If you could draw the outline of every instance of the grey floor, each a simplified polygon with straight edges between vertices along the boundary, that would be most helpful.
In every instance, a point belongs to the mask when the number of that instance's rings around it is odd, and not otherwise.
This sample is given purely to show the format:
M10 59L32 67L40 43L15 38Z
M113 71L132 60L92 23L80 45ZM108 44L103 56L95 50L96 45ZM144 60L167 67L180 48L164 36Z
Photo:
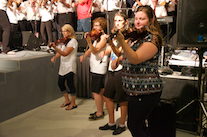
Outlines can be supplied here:
M97 128L103 125L108 122L108 117L107 113L104 119L96 121L89 121L88 119L89 113L96 111L95 103L93 99L89 99L77 98L76 102L78 106L78 108L71 110L67 111L63 108L58 107L64 102L63 96L58 99L41 106L25 113L8 120L0 123L0 137L115 137L112 135L112 131L102 131ZM196 137L196 135L186 131L176 130L176 137ZM118 137L132 137L128 129L120 135L115 135ZM115 112L115 117L118 123L120 116L120 110ZM105 110L106 113L108 112Z

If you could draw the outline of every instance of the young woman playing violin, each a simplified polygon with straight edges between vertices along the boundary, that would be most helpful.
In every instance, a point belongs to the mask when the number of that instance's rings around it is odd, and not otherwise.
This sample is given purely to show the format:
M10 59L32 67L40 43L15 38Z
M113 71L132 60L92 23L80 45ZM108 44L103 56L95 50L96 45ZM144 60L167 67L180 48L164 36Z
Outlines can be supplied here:
M72 26L68 24L66 24L60 29L62 29L62 33L64 37L64 39L56 42L51 42L50 45L51 46L58 52L51 60L52 63L55 63L55 59L58 58L60 58L59 76L58 83L60 89L65 99L64 103L59 107L64 107L69 106L65 109L68 110L70 110L76 108L77 108L77 106L75 102L76 96L76 92L74 84L74 75L76 72L77 65L76 63L77 51L78 43L76 39L75 38L75 32ZM71 92L67 91L67 90L65 86L65 81L67 81L67 86L69 87L70 91ZM71 100L69 99L68 94L69 92L71 95ZM61 49L57 48L57 45L60 45L61 43Z
M159 101L162 89L162 81L159 76L158 71L158 59L162 43L162 39L160 34L158 22L157 21L154 12L151 7L147 6L142 6L138 8L135 14L135 19L134 24L136 29L140 29L144 27L144 26L148 26L151 31L134 41L126 43L124 37L120 31L116 36L116 39L122 47L124 52L122 63L123 66L122 71L122 86L125 91L128 95L128 120L127 124L130 131L133 137L146 137L148 136L143 127L146 127L145 121L148 117Z
M101 52L100 55L102 57L110 54L110 59L107 76L107 80L103 97L106 103L107 110L109 115L109 122L105 125L98 128L101 130L114 130L113 135L116 135L121 133L126 130L125 122L127 114L127 102L126 98L127 96L122 87L121 74L122 66L120 63L117 67L118 62L118 58L123 52L122 48L119 44L114 38L113 40L109 40L109 45L106 50ZM112 33L115 31L122 31L126 29L128 29L128 19L126 15L120 13L116 13L114 17L114 30L113 28ZM117 103L119 103L121 110L121 117L119 125L116 128L116 123L114 115L114 97Z
M106 44L106 34L103 33L105 28L106 28L106 21L103 17L99 17L93 20L93 31L90 33L94 33L98 36L96 39L93 35L93 34L86 33L86 38L89 48L84 54L85 55L80 56L80 62L82 62L86 57L90 55L90 69L92 77L92 91L97 109L98 110L94 113L90 114L89 120L95 120L102 119L104 118L103 107L103 102L104 82L104 78L107 71L108 59L108 57L106 56L102 57L104 58L99 57L99 53L104 50L105 50ZM95 32L97 32L96 31L101 33L101 36L97 35ZM95 41L94 41L92 45L91 38L94 38Z

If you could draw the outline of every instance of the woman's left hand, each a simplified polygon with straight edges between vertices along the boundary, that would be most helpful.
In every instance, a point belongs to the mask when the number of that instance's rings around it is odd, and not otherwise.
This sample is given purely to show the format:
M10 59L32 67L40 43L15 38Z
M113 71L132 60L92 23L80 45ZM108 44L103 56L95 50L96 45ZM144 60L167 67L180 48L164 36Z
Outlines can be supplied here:
M118 39L116 40L120 42L125 41L124 36L120 31L119 31L116 36L115 39ZM122 45L122 44L121 43L121 45Z
M88 43L91 43L91 39L90 35L87 35L86 38L85 38Z
M55 50L56 48L56 44L54 42L50 42L50 46L54 48Z

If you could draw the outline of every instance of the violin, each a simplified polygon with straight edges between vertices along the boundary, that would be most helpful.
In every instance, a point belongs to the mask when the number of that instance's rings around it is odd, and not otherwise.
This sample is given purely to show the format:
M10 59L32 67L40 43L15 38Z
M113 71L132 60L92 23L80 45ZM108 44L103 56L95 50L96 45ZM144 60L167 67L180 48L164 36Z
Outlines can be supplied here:
M12 5L13 1L14 0L9 0L7 6L12 12L14 10L10 7L13 7L13 3Z
M92 40L96 40L96 39L100 38L100 37L103 33L103 31L101 30L94 30L87 35L90 36Z
M21 4L23 1L24 0L18 0L16 1L17 7L18 8L19 8Z
M68 37L64 37L66 38L59 39L55 42L54 42L57 47L59 44L67 44L70 40L70 38ZM50 48L53 46L50 44L49 47Z
M60 44L67 44L69 42L70 38L68 37L64 37L66 38L59 39L55 42L54 42L56 46Z
M36 7L36 1L34 1L31 3L31 7L34 8Z
M57 0L52 0L52 2L51 0L52 4L55 4L53 5L57 6Z
M128 39L136 40L145 35L150 31L148 27L146 26L140 29L137 29L133 27L131 27L128 29L121 31L125 38L125 40ZM119 30L117 31L116 32L111 34L109 38L112 39L118 34Z
M57 47L59 44L67 44L71 39L68 37L64 37L66 38L59 39L55 42L54 42ZM46 51L49 53L54 53L55 55L56 51L52 49L52 44L50 44L49 47L50 48Z
M9 0L8 3L9 6L14 6L12 4L13 0Z
M47 3L47 0L44 0L42 3L43 7L47 10L49 9L46 7Z

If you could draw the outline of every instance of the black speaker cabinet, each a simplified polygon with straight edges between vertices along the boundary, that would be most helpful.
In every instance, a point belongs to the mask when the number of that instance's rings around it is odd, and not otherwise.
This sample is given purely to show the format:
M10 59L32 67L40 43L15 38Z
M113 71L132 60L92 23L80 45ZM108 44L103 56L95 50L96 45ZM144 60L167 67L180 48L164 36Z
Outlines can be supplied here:
M76 38L78 42L78 52L85 52L85 50L87 46L87 42L84 37L84 32L76 32L75 36L76 34Z
M9 46L11 50L20 49L22 48L22 33L21 32L11 31L10 34L9 42L8 46Z
M189 79L173 78L162 77L163 84L163 88L162 92L161 99L170 100L176 100L176 104L175 109L176 112L180 112L177 114L176 115L176 127L182 129L192 131L194 132L197 131L198 127L199 111L199 107L200 107L197 101L196 101L181 111L179 111L192 101L196 99L197 99L199 93L198 92L198 80L192 79L191 80L189 76Z
M26 47L25 48L29 50L33 50L40 46L40 40L36 37L35 36L31 31L22 31L22 45Z
M177 15L177 46L180 47L207 47L207 0L179 0L178 4Z
M160 101L156 107L152 112L148 119L148 127L149 137L175 137L176 135L176 118L175 105L177 103L173 101L175 100L160 100Z

